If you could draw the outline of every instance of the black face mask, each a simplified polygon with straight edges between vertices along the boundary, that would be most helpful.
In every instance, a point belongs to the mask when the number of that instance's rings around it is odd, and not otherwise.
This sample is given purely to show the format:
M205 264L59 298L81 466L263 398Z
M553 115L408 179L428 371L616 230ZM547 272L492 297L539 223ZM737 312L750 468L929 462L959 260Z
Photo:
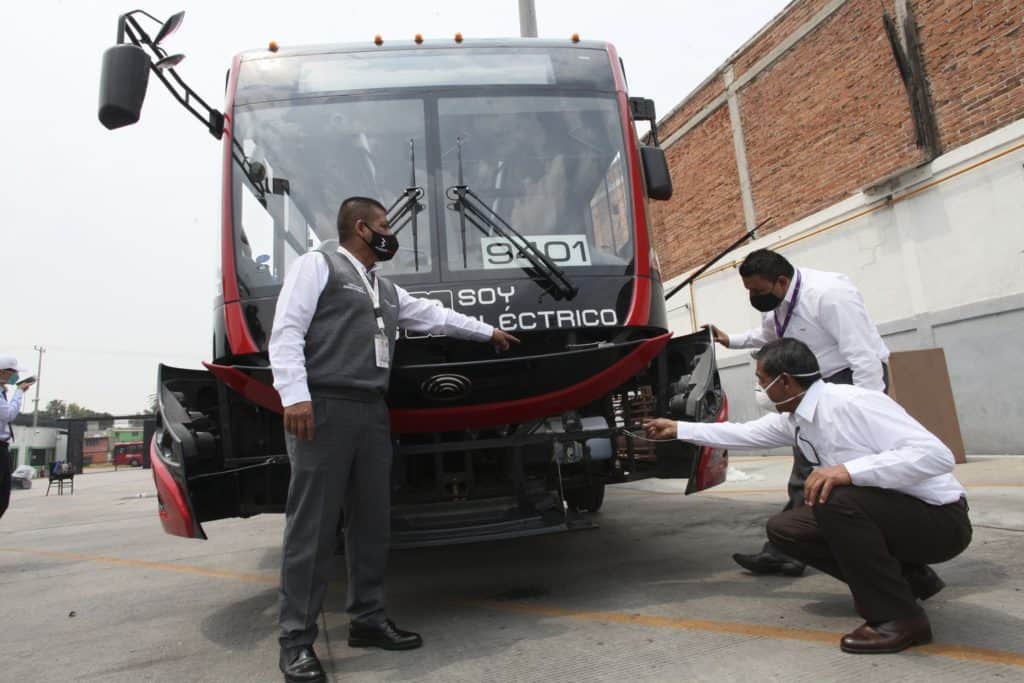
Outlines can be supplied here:
M778 296L770 292L762 294L755 294L751 293L749 297L751 305L757 310L761 312L769 312L777 308L782 303L783 298Z
M368 224L364 223L374 235L369 241L364 240L374 253L375 256L378 261L387 261L393 258L399 247L399 242L397 236L379 233L369 226Z

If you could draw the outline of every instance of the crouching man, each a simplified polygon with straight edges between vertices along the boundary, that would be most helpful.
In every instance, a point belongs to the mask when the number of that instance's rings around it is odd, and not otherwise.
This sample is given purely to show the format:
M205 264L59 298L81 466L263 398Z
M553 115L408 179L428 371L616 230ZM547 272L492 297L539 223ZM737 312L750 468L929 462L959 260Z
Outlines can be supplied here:
M954 459L949 449L889 397L880 392L822 381L814 354L799 340L784 338L768 343L755 354L757 383L779 412L747 423L702 424L655 419L644 422L649 438L677 438L695 443L733 449L799 446L814 467L804 486L805 505L779 513L769 520L766 531L771 542L786 553L847 583L864 624L841 638L841 650L851 653L891 653L932 641L929 619L917 602L936 594L945 584L927 565L955 558L969 545L972 534L964 488L953 475Z

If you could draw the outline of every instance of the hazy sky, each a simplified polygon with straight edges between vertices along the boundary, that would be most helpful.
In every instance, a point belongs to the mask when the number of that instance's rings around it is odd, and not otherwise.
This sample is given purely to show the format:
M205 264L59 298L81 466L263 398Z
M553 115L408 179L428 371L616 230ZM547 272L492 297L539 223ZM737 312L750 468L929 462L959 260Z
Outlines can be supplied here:
M6 280L0 353L14 353L24 365L37 366L33 344L46 346L39 405L56 398L119 414L141 411L154 390L158 362L194 368L211 355L212 307L219 256L221 147L153 78L139 124L110 133L99 124L96 114L101 52L115 42L117 14L138 6L161 18L183 9L188 13L180 31L167 41L167 50L188 55L177 70L212 106L221 107L225 72L234 53L276 41L283 45L369 41L379 32L387 39L442 38L460 31L468 38L519 35L517 0L328 2L196 2L154 0L128 6L116 1L40 0L14 3L7 11L3 76L7 105L0 110L0 149L6 161L2 167L2 250ZM653 97L662 116L787 4L786 0L650 0L637 4L599 0L536 0L538 32L542 38L566 38L576 31L585 39L611 41L625 61L632 95Z

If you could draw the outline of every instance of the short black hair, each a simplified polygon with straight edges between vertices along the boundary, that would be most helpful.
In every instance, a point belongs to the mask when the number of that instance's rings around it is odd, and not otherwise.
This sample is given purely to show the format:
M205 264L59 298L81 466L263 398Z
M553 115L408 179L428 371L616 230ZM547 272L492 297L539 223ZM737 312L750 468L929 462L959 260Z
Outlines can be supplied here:
M365 221L372 217L375 209L386 213L386 208L378 201L371 198L359 196L353 196L344 200L339 207L337 222L339 242L345 242L354 234L355 224L360 220Z
M794 377L795 381L804 388L808 387L820 378L820 370L816 357L806 344L796 339L784 337L767 343L753 354L754 359L762 362L762 366L765 373L772 376L777 376L784 373Z
M740 265L739 270L741 277L760 276L773 281L782 276L793 278L794 268L790 262L778 253L767 249L758 249L748 254Z

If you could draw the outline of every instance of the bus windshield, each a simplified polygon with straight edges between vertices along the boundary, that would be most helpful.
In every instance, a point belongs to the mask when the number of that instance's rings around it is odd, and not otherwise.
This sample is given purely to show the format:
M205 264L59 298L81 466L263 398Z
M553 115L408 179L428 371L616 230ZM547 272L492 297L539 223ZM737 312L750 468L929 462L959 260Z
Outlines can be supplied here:
M292 260L329 239L337 239L337 212L342 199L356 195L375 198L389 207L408 185L413 169L419 184L427 184L423 101L415 99L361 99L340 101L309 100L236 108L234 133L250 162L259 162L266 170L265 188L271 191L261 194L236 166L233 172L236 251L239 279L244 291L279 284ZM433 268L432 232L428 220L432 197L426 192L419 201L418 254L413 257L411 236L406 229L400 235L402 247L387 272L429 273ZM410 163L410 148L417 151L415 166Z
M494 212L545 253L557 266L626 265L632 258L622 136L615 99L607 98L548 96L482 98L466 97L444 98L439 101L442 179L446 190L458 186L461 147L462 182ZM451 270L489 270L526 266L526 259L504 238L469 222L456 207L445 210L446 266Z
M233 170L233 207L237 270L243 296L268 295L279 286L289 265L299 255L337 236L336 217L340 201L354 195L374 197L390 208L410 188L421 189L413 211L395 225L401 246L395 258L382 266L384 273L414 281L521 276L530 263L517 246L488 226L467 217L453 197L460 185L569 275L591 267L624 274L632 263L631 217L623 134L617 99L612 93L573 91L528 85L496 88L488 86L434 89L391 89L381 92L301 97L235 106L232 130L250 164L259 163L267 177L256 185L236 166Z

